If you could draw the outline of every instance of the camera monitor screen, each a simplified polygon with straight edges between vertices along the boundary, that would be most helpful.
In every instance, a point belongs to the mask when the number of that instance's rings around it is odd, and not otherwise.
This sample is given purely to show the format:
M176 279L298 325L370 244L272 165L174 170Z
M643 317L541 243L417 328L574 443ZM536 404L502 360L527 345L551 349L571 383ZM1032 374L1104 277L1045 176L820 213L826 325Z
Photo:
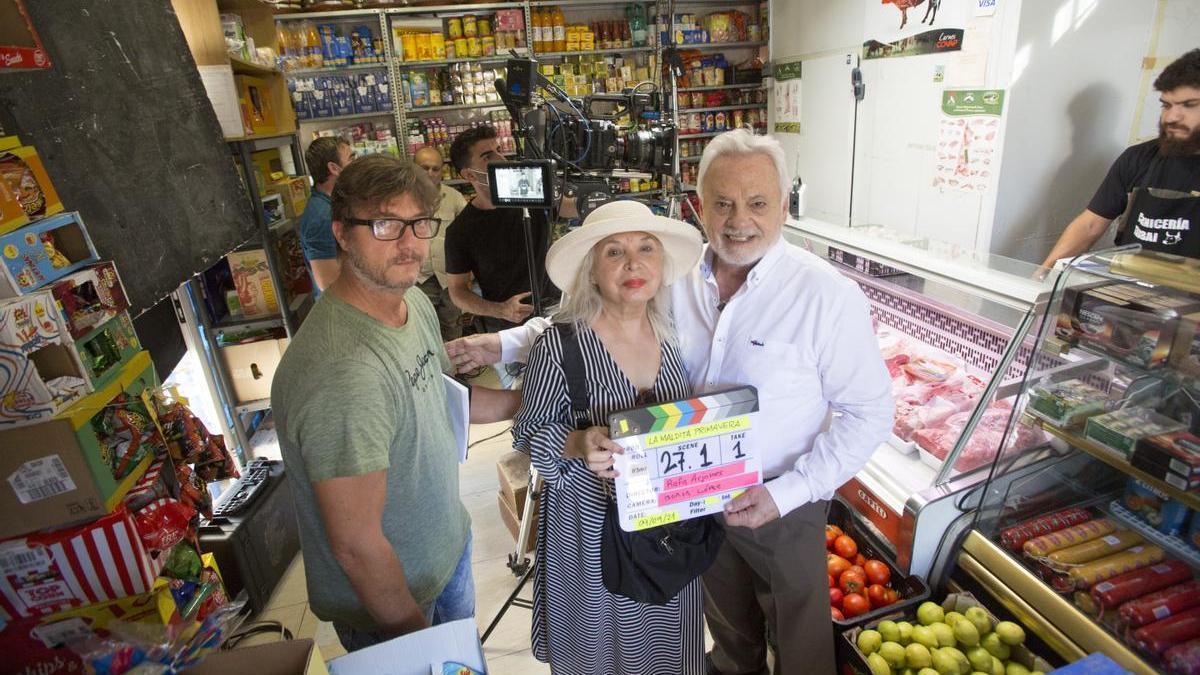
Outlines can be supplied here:
M553 160L529 160L527 161L491 163L488 167L491 200L496 207L551 208L554 202L553 177Z

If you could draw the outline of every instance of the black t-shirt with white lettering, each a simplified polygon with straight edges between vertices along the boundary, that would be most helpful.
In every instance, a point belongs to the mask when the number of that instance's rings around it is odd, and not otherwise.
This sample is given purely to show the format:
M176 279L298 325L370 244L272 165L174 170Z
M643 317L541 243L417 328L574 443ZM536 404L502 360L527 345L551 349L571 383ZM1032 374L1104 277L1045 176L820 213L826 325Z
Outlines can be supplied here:
M494 302L502 302L517 294L531 291L525 255L524 236L521 210L512 208L480 209L472 202L465 207L448 227L445 240L446 271L450 274L471 273L479 285L482 298ZM533 233L535 262L541 282L543 305L556 301L559 295L545 275L545 255L548 248L550 229L544 211L530 210L530 217Z
M1164 157L1159 152L1158 140L1154 139L1128 148L1117 158L1089 204L1087 209L1106 219L1116 219L1126 211L1129 193L1136 187L1143 187L1186 192L1200 191L1200 156L1194 155L1186 156Z

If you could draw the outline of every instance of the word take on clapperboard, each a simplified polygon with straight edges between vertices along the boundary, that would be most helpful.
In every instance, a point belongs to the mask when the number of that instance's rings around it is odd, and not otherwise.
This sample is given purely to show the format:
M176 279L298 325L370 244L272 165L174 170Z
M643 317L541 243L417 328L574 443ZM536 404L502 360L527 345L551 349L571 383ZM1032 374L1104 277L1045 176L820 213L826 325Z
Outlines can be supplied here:
M743 386L690 399L638 408L612 414L609 419L610 437L626 451L615 456L614 468L620 473L615 482L619 521L624 531L635 531L701 516L721 511L726 503L750 486L762 483L761 463L751 444L753 422L759 409L757 391L753 386Z

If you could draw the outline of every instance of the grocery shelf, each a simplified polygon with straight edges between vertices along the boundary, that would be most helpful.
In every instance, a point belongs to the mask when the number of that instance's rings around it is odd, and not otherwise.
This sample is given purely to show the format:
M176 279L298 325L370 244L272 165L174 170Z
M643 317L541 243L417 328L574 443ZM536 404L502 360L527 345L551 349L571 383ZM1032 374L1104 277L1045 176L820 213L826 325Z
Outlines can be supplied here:
M300 124L350 120L371 118L376 117L389 117L393 116L393 110L386 110L386 111L363 113L357 113L345 115L339 115L327 117L315 117L303 119L297 119Z
M677 111L681 114L691 113L718 112L751 109L766 108L768 104L764 103L754 103L722 106L694 108L682 108Z
M435 13L469 14L489 10L521 8L521 4L509 2L491 3L462 5L419 6L400 8L392 8L380 11L388 15L422 14Z
M600 6L610 7L615 4L611 0L533 0L528 3L531 8L545 7L577 7ZM654 5L654 0L637 0L636 4ZM749 0L741 0L744 2L749 2Z
M419 113L440 112L460 110L479 109L496 109L505 107L502 102L493 102L495 103L473 104L460 104L417 107L405 107L405 113Z
M497 55L493 56L472 58L460 58L440 60L422 61L397 61L395 64L397 69L404 70L410 70L422 68L438 67L462 63L500 63L505 62L511 57L507 55Z
M1145 483L1181 502L1192 509L1200 509L1200 494L1183 491L1132 466L1123 456L1080 435L1066 431L1037 419L1042 429L1073 447L1094 457L1116 469Z
M694 157L688 156L690 157L682 157L678 160L681 164L686 163L699 163L701 158L699 157Z
M678 44L674 45L677 49L688 50L694 49L703 51L727 49L730 48L752 48L765 47L768 43L765 41L743 41L741 42L716 42L693 44Z
M1125 668L1139 675L1151 675L1158 672L1134 651L1083 613L1065 596L1054 591L1023 565L977 530L971 530L965 539L958 560L959 567L968 575L980 583L986 590L1064 658L1073 661L1095 652L1102 652Z
M227 319L217 322L213 322L211 326L214 331L219 332L246 332L256 330L263 330L282 327L282 316L273 316L231 319Z
M276 68L255 63L242 59L232 54L228 54L232 69L236 73L255 75L270 75L277 74L281 72Z
M631 53L646 53L654 51L657 48L650 46L636 47L586 50L567 51L536 52L532 55L536 58L541 57L550 57L555 58L569 56L604 55L611 54L621 55Z
M708 138L714 137L722 133L726 133L723 131L713 131L711 132L702 132L678 135L678 139L683 140L689 139Z
M271 402L269 397L248 402L235 406L235 412L240 415L265 410L271 408Z
M315 68L294 69L285 71L285 75L291 77L298 76L324 74L335 74L345 72L376 70L387 70L388 64L386 63L356 64L344 66L326 66Z
M260 134L254 134L239 136L227 136L224 140L229 143L239 143L249 141L257 141L261 140L290 138L295 132L295 130L290 130L272 133Z
M678 88L677 91L681 93L692 92L714 91L733 90L748 90L761 89L766 86L762 83L755 83L753 84L732 84L694 87Z

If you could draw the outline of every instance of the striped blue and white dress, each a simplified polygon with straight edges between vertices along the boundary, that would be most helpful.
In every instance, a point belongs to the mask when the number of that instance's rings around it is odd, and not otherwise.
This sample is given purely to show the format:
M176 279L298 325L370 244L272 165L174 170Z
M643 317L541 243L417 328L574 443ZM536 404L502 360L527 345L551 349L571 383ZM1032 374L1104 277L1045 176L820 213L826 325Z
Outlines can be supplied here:
M607 592L601 579L600 538L607 501L603 481L588 469L582 460L562 458L566 437L574 428L562 365L562 350L558 331L546 330L532 347L524 385L524 399L512 428L517 448L530 454L532 463L544 480L538 527L537 560L533 592L532 651L538 660L549 663L555 675L702 675L704 671L704 641L700 579L688 584L675 599L664 605L644 604ZM606 426L608 414L640 404L689 398L692 392L680 357L674 345L661 344L661 366L652 391L639 394L591 329L577 331L586 372L591 424Z

